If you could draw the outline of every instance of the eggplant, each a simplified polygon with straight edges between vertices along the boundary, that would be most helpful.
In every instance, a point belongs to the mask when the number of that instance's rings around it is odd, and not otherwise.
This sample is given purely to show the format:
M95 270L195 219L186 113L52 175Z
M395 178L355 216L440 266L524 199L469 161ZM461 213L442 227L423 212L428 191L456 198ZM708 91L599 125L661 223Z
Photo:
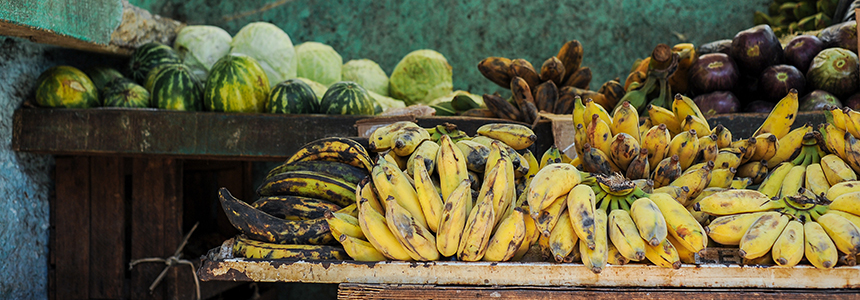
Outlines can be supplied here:
M806 81L802 72L792 65L781 64L767 67L762 73L759 80L759 88L766 100L775 102L781 99L792 89L796 89L799 95L803 95L805 91Z
M733 113L740 111L740 101L731 91L715 91L710 93L697 96L693 99L701 111L706 117L718 114Z
M736 63L728 55L721 53L712 53L700 56L698 61L691 66L689 70L689 83L691 87L696 94L703 94L720 90L731 90L737 83L739 76Z
M807 73L806 78L810 85L810 89L818 89L826 91L839 98L845 98L855 93L858 88L858 69L860 69L860 63L856 54L846 49L840 48L827 48L818 53L813 60Z
M850 107L851 109L856 111L860 109L860 93L855 93L843 101L843 105L846 107Z
M761 100L757 100L751 102L744 107L744 112L759 113L767 113L771 112L774 107L777 104L772 102Z
M793 66L802 72L806 74L813 58L824 48L824 44L818 37L811 35L800 35L791 39L784 49L785 63Z
M699 56L707 54L716 53L723 53L729 55L730 53L732 39L724 39L723 40L719 40L700 45L696 51L699 55Z
M766 24L763 24L738 32L732 40L730 56L735 60L741 72L750 75L758 76L767 67L773 65L782 63L784 55L782 47L777 37L770 26Z
M832 25L822 30L817 36L824 44L825 48L844 48L856 53L858 52L857 37L857 25L855 19L841 23Z
M833 106L842 107L841 101L832 94L822 90L815 90L800 99L799 104L798 111L817 111L821 110L825 107L829 106Z

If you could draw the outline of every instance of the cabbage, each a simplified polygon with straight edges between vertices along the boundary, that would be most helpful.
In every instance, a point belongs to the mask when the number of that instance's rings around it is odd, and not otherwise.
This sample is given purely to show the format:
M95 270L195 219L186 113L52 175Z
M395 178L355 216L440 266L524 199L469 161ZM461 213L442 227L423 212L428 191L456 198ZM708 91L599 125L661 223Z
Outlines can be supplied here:
M229 53L231 46L232 38L229 33L219 27L200 25L198 26L186 26L178 33L173 46L183 60L184 64L188 66L191 71L201 82L205 82L208 75L209 71L216 61Z
M396 66L389 79L389 88L390 96L395 98L404 100L407 105L419 103L425 103L452 92L453 88L452 73L452 68L442 54L432 50L425 49L414 51L406 55Z
M316 42L305 42L295 47L298 62L297 65L297 76L313 80L327 86L339 81L341 81L341 75L343 63L342 57L330 46Z
M231 52L245 54L257 60L265 72L272 87L278 83L293 78L297 77L297 67L296 52L289 36L282 30L278 27L270 23L264 22L255 22L245 25L233 38Z
M470 97L474 101L481 107L486 107L483 100L483 97L480 95L473 94L467 91L459 90L443 95L426 102L425 104L430 105L437 105L444 102L451 102L456 96L460 95L464 95Z
M381 107L383 112L389 109L394 108L402 108L406 107L405 103L401 100L399 100L382 95L379 94L368 89L368 92L375 102L377 104Z
M301 77L296 78L300 80L301 80L310 86L311 89L320 101L327 90L327 86L313 80Z
M357 82L359 84L369 91L371 91L383 96L389 96L389 78L380 66L372 60L366 59L359 59L357 60L351 60L343 65L342 74L342 80Z

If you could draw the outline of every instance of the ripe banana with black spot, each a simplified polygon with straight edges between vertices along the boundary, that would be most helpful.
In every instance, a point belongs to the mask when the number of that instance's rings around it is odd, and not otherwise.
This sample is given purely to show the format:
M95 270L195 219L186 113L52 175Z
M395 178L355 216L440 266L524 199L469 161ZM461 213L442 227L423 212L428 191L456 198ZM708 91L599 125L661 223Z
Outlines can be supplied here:
M814 163L807 166L806 170L804 186L807 189L812 191L816 195L825 195L830 187L830 185L822 168L820 164Z
M406 162L406 175L414 177L414 162L416 158L420 157L424 160L423 164L426 169L427 173L431 174L435 171L437 154L440 147L437 143L430 141L423 141L413 152L408 158Z
M394 165L384 160L379 160L374 168L373 177L374 186L378 192L379 200L385 203L386 211L390 208L387 207L387 199L391 198L397 201L399 205L406 209L419 225L426 228L427 223L423 213L417 193L406 174Z
M655 105L648 105L646 108L648 112L649 119L651 120L652 125L657 125L664 124L671 134L673 136L679 134L682 130L681 125L679 120L676 116L672 111L662 107Z
M804 243L803 224L796 220L791 220L786 226L773 245L771 252L772 258L777 265L784 267L792 267L798 264L803 257L804 251Z
M645 259L645 240L641 237L639 229L628 211L621 209L610 211L608 218L608 229L609 237L617 251L624 257L629 260L638 261Z
M629 214L635 224L642 239L652 246L659 245L660 242L665 239L668 234L667 224L663 214L657 206L651 199L642 197L632 203Z
M753 184L757 184L763 182L765 178L768 174L768 167L767 162L763 160L757 161L750 161L740 166L734 176L752 178Z
M556 262L562 263L567 256L573 251L573 248L577 246L578 237L574 232L569 214L565 213L562 213L557 224L551 231L549 237L549 242L550 250Z
M654 182L654 187L659 188L668 185L679 177L680 177L683 171L680 165L679 157L677 155L673 155L670 157L665 158L661 161L653 168L652 179Z
M660 124L650 128L641 139L641 144L640 148L648 150L649 165L654 167L666 157L667 150L672 137L665 124Z
M722 188L729 188L733 182L734 178L737 174L737 170L734 168L727 169L715 169L711 171L711 179L707 187L709 188L713 187Z
M422 224L418 222L411 212L400 205L394 196L390 196L385 200L386 204L386 222L391 232L413 259L419 261L433 261L439 259L439 254L435 241L435 236Z
M675 246L667 239L662 240L657 246L651 246L650 244L646 244L646 251L645 255L648 260L658 266L669 268L677 269L681 267L681 261Z
M714 219L705 227L705 229L711 239L722 245L739 245L744 234L751 225L763 215L768 214L774 214L778 216L778 212L769 211L765 212L743 213L721 216Z
M360 200L359 205L359 211L358 218L360 227L370 243L382 254L389 259L406 261L413 260L411 256L390 230L387 224L387 221L381 213L372 208L367 199L365 198Z
M479 261L484 255L487 249L487 246L491 237L493 227L495 223L495 217L493 209L493 203L486 198L477 203L471 212L464 227L457 252L457 258L461 261Z
M437 243L437 248L440 254L446 257L454 256L459 248L460 238L470 212L469 208L472 201L472 191L470 187L471 183L468 179L464 179L455 189L444 202L439 223L436 239Z
M423 157L419 156L413 162L415 171L413 181L415 185L416 195L429 229L434 232L438 232L439 221L441 217L443 202L441 195L437 190L434 185L428 171L425 167Z
M789 161L800 152L804 135L808 133L812 132L812 127L809 123L805 125L790 131L790 132L781 138L778 139L779 146L775 154L769 159L767 161L768 166L775 166L785 161Z
M720 148L720 149L715 160L715 168L736 168L740 167L742 159L744 152L738 148Z
M233 254L238 257L243 257L257 259L284 259L307 260L344 260L349 259L347 252L342 248L324 245L284 244L263 242L244 237L240 235L236 237L233 247Z
M537 137L533 131L528 127L523 125L510 123L491 123L480 126L477 130L477 134L493 138L499 140L516 150L520 150L530 147L537 139Z
M828 182L832 186L847 181L854 181L858 179L857 175L845 161L835 154L828 154L821 158L820 165Z
M457 188L463 180L468 179L468 170L464 153L455 144L449 137L443 136L440 140L440 147L436 157L437 171L439 175L442 199L446 200L453 190ZM467 206L467 211L471 210L471 202Z
M789 131L796 117L799 105L798 102L798 93L796 89L791 89L788 94L779 101L763 123L755 132L752 136L758 136L764 133L772 133L779 139L786 135Z
M837 249L842 252L851 255L857 255L860 251L860 227L849 220L849 219L837 214L825 213L816 220L822 227L833 241Z
M638 141L633 137L625 133L620 133L614 136L612 143L611 141L609 156L621 170L626 170L633 159L635 159L639 152L640 147Z
M698 252L707 246L708 242L707 236L703 227L687 210L684 206L667 194L654 193L650 195L650 199L655 203L665 217L668 233L678 239L682 246L693 252Z
M381 152L390 149L392 141L396 132L408 127L420 127L412 121L399 121L376 128L370 135L368 139L369 145L369 150L375 152Z
M732 189L719 192L704 198L699 202L695 204L694 209L700 211L716 216L720 216L744 213L766 211L778 209L784 207L784 203L774 200L761 192L753 190L741 189Z
M487 248L482 258L485 261L507 261L513 259L524 242L527 244L531 237L527 237L527 226L525 220L525 211L520 207L515 207L512 213L499 223L498 227L488 243Z
M421 127L405 127L395 132L390 144L390 149L399 156L404 157L408 157L423 141L430 140L431 137L429 132L425 129Z
M304 171L288 171L272 177L264 181L257 190L257 194L263 197L274 196L300 196L326 200L343 207L355 203L355 195L356 185L337 177L331 176L316 172Z
M828 269L834 267L838 260L838 251L834 243L820 224L816 222L806 222L804 225L804 256L814 267L821 269Z
M721 124L719 124L712 129L711 134L718 136L716 140L717 141L718 149L729 148L732 141L732 133L726 128Z
M596 197L592 188L584 184L579 184L571 190L565 198L568 213L570 217L572 228L574 232L585 246L590 249L594 248L596 243L595 238L595 226Z
M529 204L529 209L535 219L538 213L548 207L556 199L567 194L575 186L581 182L582 178L579 170L569 164L559 163L557 164L550 164L538 171L527 190L527 196L526 200Z
M694 161L698 152L699 147L697 134L695 130L687 130L689 131L684 131L673 137L669 144L667 151L667 156L672 156L677 155L679 158L679 162L682 169L686 169L693 164Z
M359 143L351 139L338 137L328 137L312 141L304 145L284 163L289 164L299 161L309 161L316 160L335 161L342 162L357 167L362 168L370 172L372 167L372 163L369 155L366 149Z
M604 269L608 261L608 242L607 223L608 219L605 211L596 209L594 222L595 224L595 246L593 250L587 247L585 243L578 243L582 261L585 267L593 272L593 273L598 274Z
M610 127L612 134L616 136L621 133L625 133L632 137L636 141L640 141L639 126L639 116L637 110L629 102L625 101L617 106L615 110L613 111L612 120Z
M739 255L744 258L749 259L754 259L763 256L769 252L780 235L790 220L788 216L776 212L774 213L768 213L764 214L754 221L741 238L739 246Z

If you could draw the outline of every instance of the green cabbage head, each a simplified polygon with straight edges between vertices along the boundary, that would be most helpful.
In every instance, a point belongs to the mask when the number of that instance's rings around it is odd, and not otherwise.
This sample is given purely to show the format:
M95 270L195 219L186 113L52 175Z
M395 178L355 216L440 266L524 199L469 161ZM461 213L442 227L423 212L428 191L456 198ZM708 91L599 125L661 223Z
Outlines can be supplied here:
M215 63L219 59L230 53L232 38L228 32L218 27L203 25L197 25L193 26L187 26L180 30L176 38L173 46L190 70L201 82L205 82L211 68Z
M343 61L342 58L331 46L316 42L306 42L296 46L296 51L298 59L298 63L297 76L307 78L328 86L336 82L341 81Z
M389 92L391 97L398 99L402 99L408 105L427 102L453 92L452 68L442 54L433 50L424 49L414 51L406 55L396 66L389 79Z
M231 52L244 54L250 56L259 62L269 79L270 87L285 80L297 77L297 67L296 52L289 36L282 30L278 27L270 23L264 22L255 22L245 25L233 38Z
M356 82L366 88L367 90L383 96L389 96L389 78L381 67L374 61L367 59L358 59L356 60L351 60L343 65L342 74L342 80L352 81Z

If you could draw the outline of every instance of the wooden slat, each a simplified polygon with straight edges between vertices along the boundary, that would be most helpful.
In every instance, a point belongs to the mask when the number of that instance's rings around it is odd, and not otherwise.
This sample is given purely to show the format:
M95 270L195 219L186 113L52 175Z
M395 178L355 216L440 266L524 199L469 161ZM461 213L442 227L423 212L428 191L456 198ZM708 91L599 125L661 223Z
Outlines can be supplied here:
M171 159L161 159L163 166L160 174L163 178L164 212L165 212L164 227L164 238L162 242L162 250L169 255L173 255L180 244L183 238L186 233L183 226L183 168L181 160ZM193 299L195 294L192 268L185 265L180 265L172 268L162 284L167 291L166 298L171 299ZM186 259L190 259L187 257L180 257ZM152 188L160 188L156 186Z
M165 258L172 255L172 251L164 248L165 240L169 237L164 234L169 219L166 204L168 195L165 194L165 187L169 178L164 178L166 171L165 159L133 159L132 198L131 247L130 252L132 260L153 257ZM163 284L157 288L150 294L148 288L164 268L164 264L156 263L140 263L131 270L130 299L160 299L165 297L165 289Z
M125 241L125 225L125 185L126 187L123 159L119 157L91 157L90 161L91 177L94 184L91 185L90 226L90 296L97 299L116 299L123 298L123 288L125 280L125 271L127 267Z
M89 299L90 279L90 222L90 159L86 157L57 157L56 162L55 203L52 215L54 219L55 242L51 247L55 264L54 278L56 290L54 291L56 299Z
M567 298L620 300L635 299L682 299L686 300L709 299L753 299L764 300L849 299L854 299L858 297L857 290L838 290L830 289L826 290L792 289L694 289L672 288L602 288L515 286L503 287L459 286L370 284L369 284L342 283L338 288L338 299L464 299L487 298L516 299L563 299Z

